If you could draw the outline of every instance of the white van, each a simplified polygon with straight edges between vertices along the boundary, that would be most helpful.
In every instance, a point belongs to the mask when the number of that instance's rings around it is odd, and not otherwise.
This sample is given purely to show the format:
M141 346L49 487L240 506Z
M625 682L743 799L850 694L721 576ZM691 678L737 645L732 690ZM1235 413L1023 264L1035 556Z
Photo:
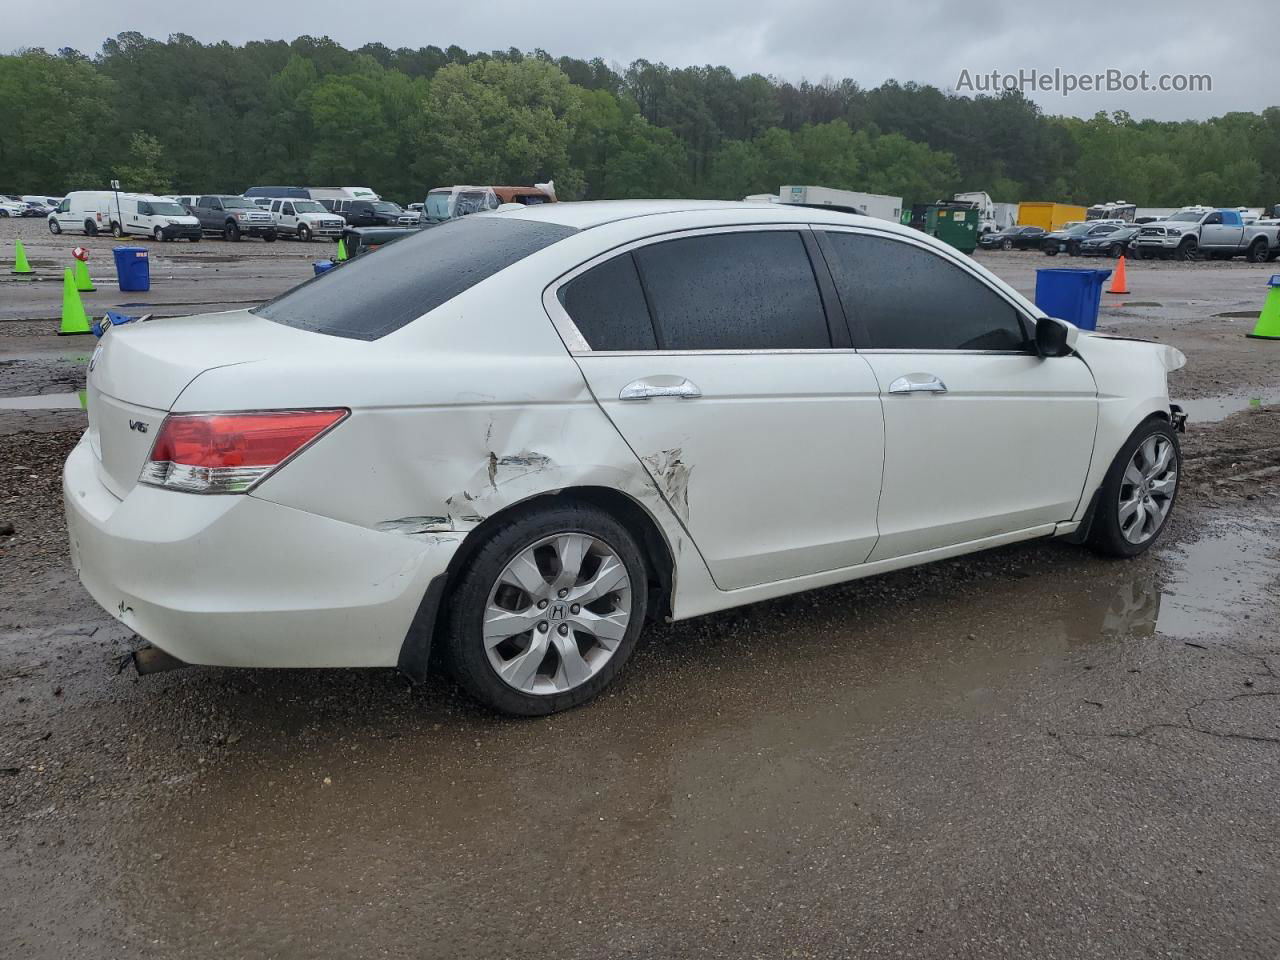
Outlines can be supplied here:
M117 218L113 215L115 208L115 194L111 191L74 191L67 194L47 219L50 232L56 235L64 232L81 233L92 236L110 231Z
M376 201L382 198L368 187L316 187L306 189L311 199L319 201L324 205L326 209L332 210L334 201L343 200L367 200Z
M123 193L119 197L119 220L112 219L113 234L118 237L129 235L149 236L158 241L185 238L197 243L202 237L201 223L179 203L171 198L143 194Z

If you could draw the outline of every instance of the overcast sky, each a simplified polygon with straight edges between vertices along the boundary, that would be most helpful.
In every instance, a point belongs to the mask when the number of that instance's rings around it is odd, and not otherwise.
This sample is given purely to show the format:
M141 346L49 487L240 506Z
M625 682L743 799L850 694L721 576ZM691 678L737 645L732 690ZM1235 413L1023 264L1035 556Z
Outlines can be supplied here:
M1202 118L1235 110L1259 110L1280 103L1275 67L1280 60L1280 1L1276 0L1109 2L1070 0L1051 4L1016 0L775 0L598 0L589 4L550 0L474 0L444 3L433 0L312 0L119 0L90 4L77 0L14 1L6 9L0 29L0 49L71 46L94 55L105 38L130 29L161 39L180 31L205 42L328 36L350 48L377 41L392 47L456 44L470 50L542 47L557 56L595 57L624 66L638 57L673 65L724 64L739 73L759 72L790 80L850 77L867 87L891 78L957 90L965 70L973 81L990 71L1092 74L1110 69L1135 74L1208 74L1212 91L1187 93L1026 91L1047 112L1089 116L1100 109L1125 109L1135 116L1165 119Z

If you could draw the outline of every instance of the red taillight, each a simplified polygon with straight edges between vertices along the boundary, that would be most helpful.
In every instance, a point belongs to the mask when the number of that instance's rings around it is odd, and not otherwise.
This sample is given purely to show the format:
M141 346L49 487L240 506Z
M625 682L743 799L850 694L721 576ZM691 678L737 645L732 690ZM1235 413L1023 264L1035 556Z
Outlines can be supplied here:
M348 415L347 409L329 409L244 413L171 415L164 420L139 479L142 483L192 492L215 493L234 493L245 492L275 469Z

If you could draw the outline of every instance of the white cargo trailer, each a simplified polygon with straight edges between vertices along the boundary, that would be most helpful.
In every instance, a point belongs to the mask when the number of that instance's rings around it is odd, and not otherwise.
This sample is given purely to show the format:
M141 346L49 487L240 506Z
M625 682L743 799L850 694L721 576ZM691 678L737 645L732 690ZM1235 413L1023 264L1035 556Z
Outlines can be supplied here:
M1017 225L1018 203L994 202L993 207L993 220L996 231Z
M902 198L815 186L784 185L779 188L779 202L818 207L829 207L843 209L899 223L902 212Z

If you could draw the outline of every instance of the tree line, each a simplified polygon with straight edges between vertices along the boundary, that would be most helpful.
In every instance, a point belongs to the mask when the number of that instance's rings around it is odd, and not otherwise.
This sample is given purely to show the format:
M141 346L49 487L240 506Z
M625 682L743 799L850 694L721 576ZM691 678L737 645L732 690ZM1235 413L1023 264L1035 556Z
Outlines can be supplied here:
M400 201L420 200L430 187L458 183L530 183L554 178L561 199L664 197L738 198L795 182L902 196L907 203L932 201L960 190L984 190L1001 201L1038 200L1086 203L1120 199L1150 207L1193 203L1260 206L1280 203L1280 106L1184 123L1137 120L1125 112L1100 113L1088 120L1047 115L1020 93L967 97L908 82L865 88L851 80L791 83L758 74L738 76L725 67L673 67L640 59L623 69L604 63L515 50L471 53L456 46L394 49L375 43L350 51L327 38L204 44L179 33L162 42L130 31L107 41L98 55L30 49L0 58L0 192L51 193L105 186L114 176L127 190L239 192L253 184L367 185Z

